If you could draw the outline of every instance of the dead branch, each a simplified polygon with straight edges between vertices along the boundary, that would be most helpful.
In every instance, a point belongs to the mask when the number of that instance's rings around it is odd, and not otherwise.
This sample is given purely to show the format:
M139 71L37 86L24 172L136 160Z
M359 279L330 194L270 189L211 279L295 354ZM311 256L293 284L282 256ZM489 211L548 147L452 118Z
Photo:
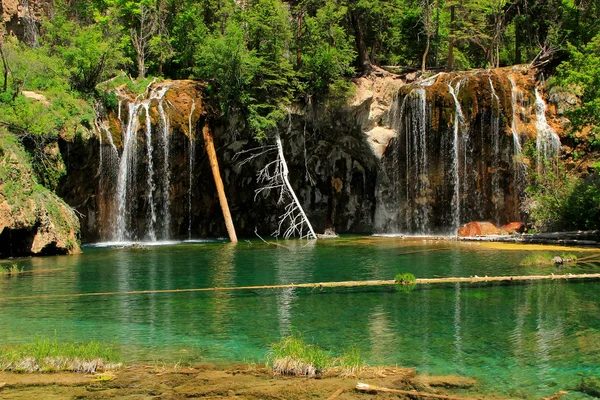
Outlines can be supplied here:
M390 389L371 385L363 383L358 383L355 389L359 391L370 392L379 392L401 394L411 397L416 398L428 398L448 400L466 400L466 398L444 395L433 394L424 392L410 391L404 390Z

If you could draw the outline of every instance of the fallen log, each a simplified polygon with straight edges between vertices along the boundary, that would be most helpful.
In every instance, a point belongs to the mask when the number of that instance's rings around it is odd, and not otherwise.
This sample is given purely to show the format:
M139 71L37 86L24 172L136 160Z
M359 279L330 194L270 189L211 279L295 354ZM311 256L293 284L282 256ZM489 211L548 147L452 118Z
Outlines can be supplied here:
M337 390L332 394L332 395L327 398L327 400L333 400L340 396L344 391L344 390L345 389L341 388Z
M412 391L404 390L392 389L381 387L371 385L359 382L356 387L357 391L374 392L380 392L389 393L400 394L415 398L428 398L448 400L466 400L466 398L458 397L454 396L434 394L425 392Z
M282 289L293 288L313 288L317 289L339 287L394 286L392 285L404 285L394 280L370 280L366 281L349 281L331 282L269 285L255 286L221 287L172 289L147 290L118 292L98 292L71 294L54 294L8 297L0 298L0 301L8 301L30 299L44 299L78 297L106 296L113 295L130 295L172 293L207 292L251 290ZM467 277L429 278L418 278L413 282L403 284L405 285L428 284L451 283L476 283L499 282L527 281L544 280L563 280L600 279L600 273L592 274L535 275L523 276L507 276L477 277L479 276Z
M236 244L238 241L225 193L223 183L221 177L215 148L212 134L208 125L204 125L203 130L203 134L206 150L213 175L218 196L227 231L231 242Z

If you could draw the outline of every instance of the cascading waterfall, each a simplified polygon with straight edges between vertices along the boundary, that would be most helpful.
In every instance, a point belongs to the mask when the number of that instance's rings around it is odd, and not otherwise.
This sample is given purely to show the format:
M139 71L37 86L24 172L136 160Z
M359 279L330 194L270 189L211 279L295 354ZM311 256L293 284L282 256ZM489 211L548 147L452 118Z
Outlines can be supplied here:
M500 174L498 174L501 155L500 148L500 100L496 93L491 77L490 75L488 78L490 86L491 92L490 129L491 131L493 152L492 165L492 202L494 206L494 222L499 225L500 217L500 208L504 205L503 196L503 192L500 186Z
M155 90L151 91L150 100L155 100L157 103L157 107L159 118L159 123L160 133L158 142L162 152L162 162L160 192L162 193L161 198L162 210L161 208L162 222L162 226L161 235L164 240L170 237L171 216L170 203L170 165L169 161L170 147L169 139L170 133L170 125L169 120L164 108L164 96L171 86L169 83L158 87Z
M192 190L194 161L195 155L195 141L193 128L192 124L192 120L193 114L195 110L195 102L193 99L192 101L188 121L189 145L189 150L188 181L188 217L188 239L191 239L192 233L192 202L193 192Z
M561 146L560 139L552 127L548 123L546 117L546 105L540 94L537 85L534 90L535 94L536 128L537 134L536 140L537 162L537 168L538 174L543 174L547 167L554 169L557 172L559 155Z
M454 188L454 193L452 201L453 217L453 228L456 229L460 226L461 218L461 206L460 195L461 179L459 167L460 153L460 136L461 126L464 122L464 117L460 103L457 97L459 94L462 80L459 80L454 89L451 84L447 84L449 92L453 98L455 103L455 112L453 130L454 134L453 143L453 149L452 172Z
M153 177L154 177L153 157L152 155L153 151L152 140L152 125L149 106L150 106L150 102L146 100L143 104L146 116L145 120L146 124L145 134L148 166L147 169L147 199L149 211L147 215L147 226L146 228L148 241L156 241L156 235L155 231L156 217L154 197L155 186Z
M424 85L417 83L401 89L390 110L387 125L398 134L391 139L382 158L375 191L377 199L374 222L374 232L390 234L453 234L463 223L473 221L490 221L500 226L509 222L520 220L520 203L523 186L514 184L523 162L519 161L520 147L516 128L511 140L510 127L503 122L509 121L511 112L517 113L516 90L509 91L506 71L482 71L478 74L471 72L465 75L443 74ZM513 110L506 109L513 97Z
M118 93L121 97L118 107L118 115L123 131L122 144L123 148L116 173L115 208L113 240L119 241L136 240L142 238L153 242L159 239L168 239L170 235L170 196L169 135L170 130L168 118L164 109L163 98L169 88L169 84L147 89L146 95L139 95L132 101L128 101L122 93ZM144 221L141 225L138 216L137 170L142 166L138 164L138 140L144 140L145 149L142 174L145 178L143 189L144 209ZM160 130L159 136L153 133L151 106L157 102ZM118 154L109 131L106 129L106 135L109 139L112 153ZM141 116L145 119L142 137L138 137ZM122 115L123 104L127 105L127 116ZM157 179L160 170L161 178ZM157 151L155 144L159 147Z
M135 183L135 169L137 149L137 134L139 122L138 113L142 105L141 100L139 95L134 101L128 104L128 121L124 132L123 149L119 165L116 193L116 200L118 207L116 218L116 226L115 239L118 241L124 241L130 238L129 230L130 224L131 209L134 208L135 196L128 196L128 192L134 189Z
M406 171L406 205L404 209L405 213L406 229L423 234L430 232L429 219L431 212L431 207L428 199L430 192L427 134L427 114L426 91L422 88L415 88L408 96L409 111L403 110L401 114L406 115L405 131Z

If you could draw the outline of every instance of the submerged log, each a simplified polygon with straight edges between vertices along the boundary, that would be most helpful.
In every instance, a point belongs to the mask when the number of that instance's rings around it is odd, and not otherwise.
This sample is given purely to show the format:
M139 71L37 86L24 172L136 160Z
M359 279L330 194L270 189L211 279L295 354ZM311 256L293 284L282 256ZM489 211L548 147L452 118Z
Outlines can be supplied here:
M99 292L72 294L57 294L22 296L8 297L0 298L0 301L8 301L28 299L41 299L98 296L121 295L133 295L167 293L210 292L221 291L257 290L270 289L305 288L323 289L321 288L344 287L389 286L404 285L393 280L369 280L367 281L350 281L290 284L255 286L218 287L176 289L148 290L119 292ZM425 278L419 278L412 282L404 284L406 285L451 283L476 283L499 282L525 281L536 280L557 280L600 279L600 273L592 274L537 275L521 276L505 276L479 277L476 275L472 277Z
M466 400L466 398L459 397L446 395L435 394L424 392L413 391L405 390L392 389L381 387L371 385L363 383L358 383L356 387L357 391L372 392L378 392L400 394L415 398L427 398L449 400Z
M203 134L206 150L210 163L222 211L230 241L233 243L237 243L238 241L233 222L231 216L221 177L215 148L212 134L208 125L204 125L203 130Z

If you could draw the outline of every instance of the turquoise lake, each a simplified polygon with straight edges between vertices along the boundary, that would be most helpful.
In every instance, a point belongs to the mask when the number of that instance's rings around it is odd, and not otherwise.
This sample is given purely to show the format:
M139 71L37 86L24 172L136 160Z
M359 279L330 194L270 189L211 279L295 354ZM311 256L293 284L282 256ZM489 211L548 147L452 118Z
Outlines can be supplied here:
M422 373L466 375L478 380L477 390L519 398L538 398L574 388L584 376L600 376L600 281L545 281L517 284L440 284L419 286L407 294L392 287L260 290L139 294L107 294L99 296L15 299L22 296L122 292L153 290L377 279L390 280L399 272L410 272L419 278L458 276L517 275L600 272L600 264L583 262L564 266L520 266L526 256L544 251L543 246L510 249L492 245L435 240L364 237L347 237L335 240L278 242L286 247L254 241L233 245L220 241L180 243L142 248L86 247L82 255L5 260L0 265L17 264L36 273L0 277L0 344L13 344L54 337L61 341L98 341L116 344L127 361L203 362L226 363L261 361L271 344L286 335L300 334L308 341L335 352L356 345L369 363L414 367ZM556 256L567 250L585 258L600 252L552 249L545 252ZM567 399L589 398L575 391Z

